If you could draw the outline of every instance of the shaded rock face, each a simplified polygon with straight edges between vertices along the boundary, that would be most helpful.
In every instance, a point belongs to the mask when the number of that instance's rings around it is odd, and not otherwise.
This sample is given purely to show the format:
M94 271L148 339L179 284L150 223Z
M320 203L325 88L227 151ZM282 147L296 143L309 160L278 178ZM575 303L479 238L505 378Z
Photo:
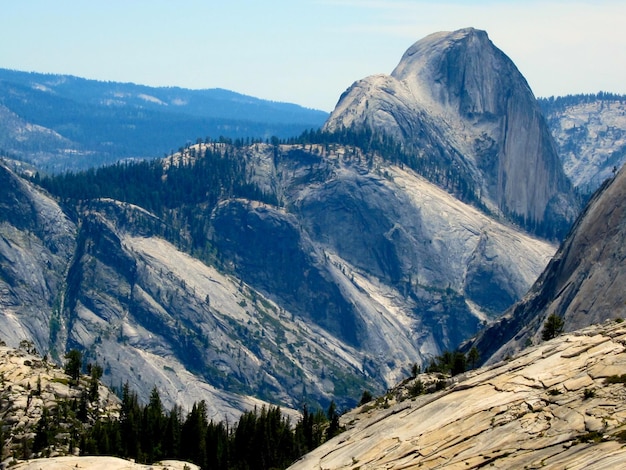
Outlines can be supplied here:
M518 220L526 222L529 226L559 224L566 226L573 221L578 208L571 186L562 169L554 143L540 109L526 81L509 58L492 44L485 32L469 28L449 33L436 33L419 41L409 48L390 76L380 75L369 77L356 83L344 93L325 126L328 131L350 126L365 127L390 134L419 155L437 159L442 168L452 168L460 177L470 181L481 201L488 206Z
M525 351L513 359L458 376L442 391L420 395L410 394L417 380L428 385L428 376L419 376L392 390L378 404L370 403L347 413L340 420L347 430L305 456L289 468L295 470L386 468L540 468L620 468L626 465L626 450L623 444L623 426L626 421L625 389L623 383L615 383L626 367L626 331L620 323L609 322L568 334Z
M266 295L278 300L287 310L296 313L321 326L350 345L358 347L363 341L361 320L325 268L323 256L298 226L298 219L292 215L268 206L250 203L246 201L232 201L219 207L212 216L213 226L213 242L223 258L229 260L240 277Z
M39 351L47 351L60 329L58 305L62 298L65 273L76 246L76 226L63 212L57 203L34 188L5 167L0 164L0 261L0 307L3 313L0 317L0 328L5 340L16 346L24 339L33 341Z
M624 266L626 255L623 241L626 236L626 211L623 203L626 197L626 173L622 170L598 190L574 225L571 231L546 269L526 296L497 321L480 334L475 344L484 354L485 358L492 356L493 361L519 350L526 344L539 342L546 317L554 313L563 318L565 331L572 331L588 325L609 319L625 316L626 294L623 288L626 277Z
M333 399L342 407L353 405L364 389L381 392L408 374L413 363L423 363L476 333L480 325L511 300L520 298L548 261L555 247L505 226L460 201L408 170L396 167L376 158L370 161L349 147L256 144L249 147L228 149L247 161L252 183L281 202L278 206L244 199L225 199L207 214L207 236L216 255L215 266L205 265L154 234L152 227L164 223L140 207L108 199L85 201L77 210L78 226L62 215L59 207L7 169L5 176L14 179L15 197L5 196L6 211L30 197L59 211L48 223L3 221L3 258L14 259L21 250L30 257L35 233L53 234L56 245L66 247L46 265L43 247L37 254L47 300L39 300L36 280L14 274L10 263L2 266L7 296L3 298L0 335L13 346L22 338L33 339L39 351L60 358L68 348L81 348L87 361L103 365L105 382L116 386L127 382L145 401L156 384L167 406L177 403L190 407L194 401L207 400L210 418L235 420L240 412L266 400L296 409L304 399L324 405ZM200 150L192 146L180 161L187 161Z

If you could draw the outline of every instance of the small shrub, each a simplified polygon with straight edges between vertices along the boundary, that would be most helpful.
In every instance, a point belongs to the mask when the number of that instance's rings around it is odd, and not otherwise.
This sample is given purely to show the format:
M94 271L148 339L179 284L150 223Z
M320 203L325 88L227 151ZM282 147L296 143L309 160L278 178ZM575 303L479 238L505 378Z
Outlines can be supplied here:
M359 406L361 406L370 402L374 399L373 398L372 393L367 390L364 390L359 403Z
M436 391L439 391L445 389L447 385L448 385L446 380L440 379L438 380L437 381L435 387Z
M603 439L603 434L597 431L592 431L578 437L578 441L582 443L597 443L602 441Z
M562 392L560 390L556 389L551 389L547 391L550 396L556 396L562 394Z
M424 393L425 390L424 385L420 379L416 379L413 384L408 387L408 392L411 397L415 397Z
M583 393L583 399L590 399L596 396L594 395L596 394L594 389L585 389Z
M620 375L614 375L610 376L605 379L605 384L614 384L621 383L626 384L626 374L622 374Z

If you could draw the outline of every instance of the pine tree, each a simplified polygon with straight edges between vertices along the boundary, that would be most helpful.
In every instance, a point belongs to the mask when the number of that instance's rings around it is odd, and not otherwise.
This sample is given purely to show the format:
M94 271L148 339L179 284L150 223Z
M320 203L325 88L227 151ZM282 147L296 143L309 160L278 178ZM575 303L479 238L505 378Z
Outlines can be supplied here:
M476 347L472 347L469 352L468 355L467 359L469 364L472 369L474 369L478 363L480 359L480 355L477 348Z
M73 349L72 348L65 356L66 361L64 369L65 373L70 376L73 383L77 385L79 379L82 366L82 355L80 351Z
M330 404L327 412L327 416L329 423L326 433L326 439L328 440L334 437L340 433L339 417L334 400Z
M38 422L36 429L32 450L36 453L41 451L48 447L51 443L51 425L49 417L49 412L47 408L43 406L42 414Z
M564 320L560 316L555 313L551 313L548 317L544 325L542 332L542 339L545 341L552 339L556 337L562 333L564 329Z

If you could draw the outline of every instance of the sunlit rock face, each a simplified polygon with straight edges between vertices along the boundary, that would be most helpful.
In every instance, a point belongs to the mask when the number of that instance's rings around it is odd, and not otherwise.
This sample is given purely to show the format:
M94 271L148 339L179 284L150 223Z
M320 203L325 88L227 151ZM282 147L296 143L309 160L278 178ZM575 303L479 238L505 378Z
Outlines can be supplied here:
M524 294L546 264L556 247L501 223L462 202L406 168L400 168L377 157L356 159L353 148L338 145L326 150L321 146L257 144L232 150L249 163L251 182L276 195L277 205L241 198L225 199L206 215L207 238L215 252L216 264L205 264L150 230L163 222L141 207L106 198L82 203L70 220L53 200L6 168L3 173L16 192L5 198L2 255L8 260L23 258L29 262L3 264L2 339L15 347L21 339L32 339L40 352L60 361L70 347L84 351L87 360L103 365L105 382L117 386L126 382L145 400L156 384L166 404L190 405L205 398L212 419L235 419L240 411L268 401L298 409L304 396L323 405L333 399L344 407L355 403L364 389L383 391L408 374L414 363L426 363L434 356L477 333L482 325Z
M623 383L618 383L626 365L626 330L621 323L609 322L567 334L529 349L511 359L458 376L443 390L415 396L409 393L416 380L429 381L427 376L419 376L390 391L384 400L364 405L344 415L341 422L347 430L305 456L289 468L296 470L387 468L473 469L486 468L619 468L626 465L626 449L623 444L623 426L626 421L626 390Z
M539 107L526 81L509 58L492 43L484 31L467 28L458 31L435 33L419 41L408 49L391 75L375 75L356 82L342 96L325 126L328 131L347 127L366 127L389 134L409 148L425 157L438 160L441 166L470 181L483 203L491 208L532 226L568 225L576 215L578 208L571 186L562 169L552 137Z

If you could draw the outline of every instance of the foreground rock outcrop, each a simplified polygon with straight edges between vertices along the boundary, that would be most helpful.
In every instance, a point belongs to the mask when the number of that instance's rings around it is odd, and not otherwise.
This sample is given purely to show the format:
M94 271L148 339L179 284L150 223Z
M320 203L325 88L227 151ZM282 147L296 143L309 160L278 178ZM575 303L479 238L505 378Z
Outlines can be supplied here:
M364 406L344 415L341 420L348 430L293 464L292 469L372 469L441 468L476 469L485 467L505 469L518 468L542 468L595 469L618 468L626 465L626 386L626 328L623 323L613 321L574 332L528 349L513 359L467 373L446 389L435 393L401 401L393 397L403 395L401 390L392 391L380 407Z
M40 452L33 452L32 445L43 416L47 413L54 418L60 431L53 441L42 450L48 455L64 455L74 453L78 444L72 434L72 430L79 426L74 419L68 416L67 409L79 406L82 397L86 396L90 385L88 377L82 376L78 383L72 384L70 378L60 367L35 354L32 343L22 341L21 347L16 349L0 344L0 431L3 447L0 453L0 462L5 456L12 463L12 456L19 458L28 458ZM110 389L99 383L91 400L85 402L86 411L83 425L88 425L98 419L118 419L120 411L120 400Z
M119 458L100 456L84 457L67 456L32 460L19 463L11 468L17 470L65 470L69 468L87 468L91 470L152 470L156 468L163 470L199 470L199 467L191 463L178 461L164 461L149 465L140 464Z

